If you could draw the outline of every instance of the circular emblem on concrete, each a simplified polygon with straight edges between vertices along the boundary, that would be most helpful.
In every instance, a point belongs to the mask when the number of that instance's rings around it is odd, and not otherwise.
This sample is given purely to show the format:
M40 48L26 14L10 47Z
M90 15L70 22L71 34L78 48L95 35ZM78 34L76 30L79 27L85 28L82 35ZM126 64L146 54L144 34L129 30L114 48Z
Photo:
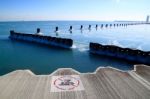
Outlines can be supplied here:
M66 75L68 76L63 76L58 78L55 80L54 81L54 86L58 89L63 90L67 90L65 91L69 90L67 91L71 90L76 89L74 88L78 87L80 82L78 78L70 76Z

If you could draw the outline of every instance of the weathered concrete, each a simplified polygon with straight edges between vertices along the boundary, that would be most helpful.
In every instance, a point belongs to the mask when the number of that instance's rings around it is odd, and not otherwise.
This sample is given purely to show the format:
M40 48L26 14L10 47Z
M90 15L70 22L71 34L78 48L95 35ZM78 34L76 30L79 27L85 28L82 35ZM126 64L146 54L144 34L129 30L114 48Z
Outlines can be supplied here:
M4 76L0 76L0 99L149 99L150 97L150 68L149 66L139 65L135 65L135 70L126 72L109 67L105 68L99 68L93 73L79 73L79 72L72 69L66 69L64 68L56 70L56 71L49 75L36 75L31 72L32 71L26 70L18 70L5 75ZM56 76L60 76L64 77L66 75L79 75L79 76L84 88L84 90L76 91L72 90L68 91L56 92L51 92L51 84L53 84L52 79L52 77Z

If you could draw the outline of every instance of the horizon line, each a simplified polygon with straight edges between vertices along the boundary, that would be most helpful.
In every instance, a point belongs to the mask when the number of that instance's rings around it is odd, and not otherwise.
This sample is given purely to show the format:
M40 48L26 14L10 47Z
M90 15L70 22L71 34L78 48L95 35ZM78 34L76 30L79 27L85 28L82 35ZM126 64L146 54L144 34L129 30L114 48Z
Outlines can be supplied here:
M92 21L90 22L94 21L92 22L96 21L99 22L97 21L102 22L146 22L142 20L0 20L0 22L29 22L42 21Z

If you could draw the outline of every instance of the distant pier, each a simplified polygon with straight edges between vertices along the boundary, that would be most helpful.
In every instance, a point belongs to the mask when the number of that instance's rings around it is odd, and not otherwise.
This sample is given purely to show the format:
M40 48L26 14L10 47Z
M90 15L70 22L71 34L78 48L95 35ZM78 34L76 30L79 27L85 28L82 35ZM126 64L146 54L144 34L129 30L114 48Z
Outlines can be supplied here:
M92 31L93 29L97 30L104 29L111 29L109 28L114 29L112 28L126 27L136 25L150 24L147 22L116 22L118 21L111 23L102 23L93 25L89 24L88 26L80 25L79 29L76 29L81 31L81 33L85 30L87 30ZM74 30L72 25L71 25L68 30L69 30L70 33L73 33L75 29ZM58 34L59 30L59 27L57 26L56 25L55 30L54 32ZM94 27L96 28L91 28Z

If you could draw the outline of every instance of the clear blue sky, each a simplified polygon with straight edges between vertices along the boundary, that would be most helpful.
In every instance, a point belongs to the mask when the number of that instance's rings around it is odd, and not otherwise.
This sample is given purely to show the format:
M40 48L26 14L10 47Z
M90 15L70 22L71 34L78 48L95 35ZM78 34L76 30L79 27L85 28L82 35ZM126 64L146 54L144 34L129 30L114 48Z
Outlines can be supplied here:
M116 20L146 20L146 16L150 13L150 0L0 0L0 21L7 21L12 20L10 21L19 20L103 20L107 21Z

